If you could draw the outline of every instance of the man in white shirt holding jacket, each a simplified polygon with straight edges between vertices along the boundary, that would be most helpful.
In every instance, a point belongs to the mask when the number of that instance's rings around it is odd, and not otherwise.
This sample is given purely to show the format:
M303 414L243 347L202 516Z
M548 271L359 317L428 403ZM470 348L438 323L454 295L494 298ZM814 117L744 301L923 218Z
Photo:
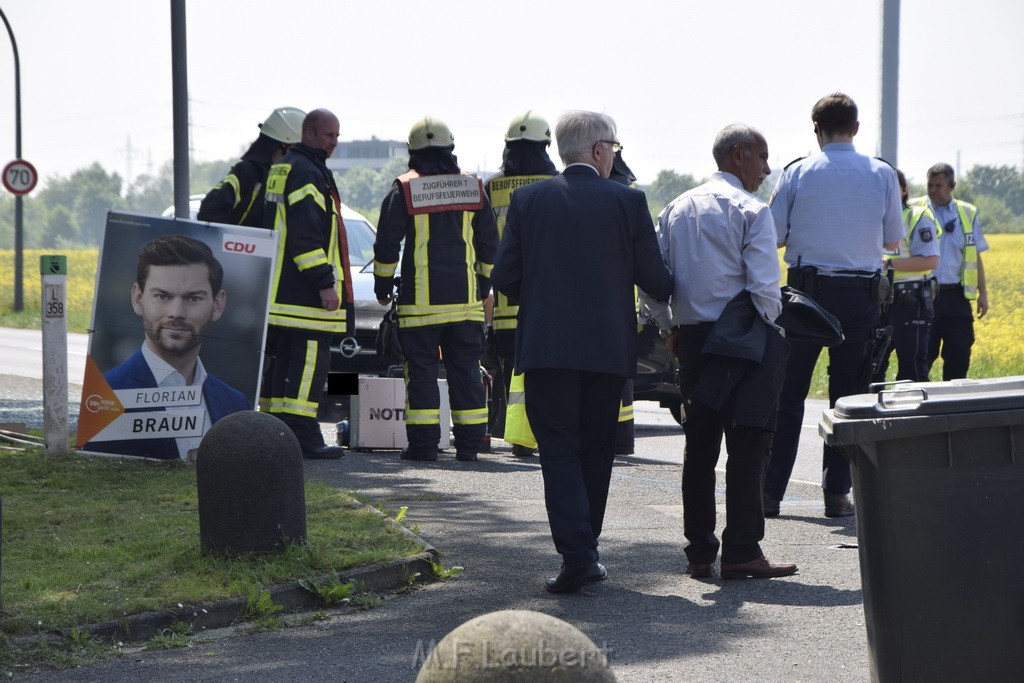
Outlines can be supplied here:
M663 257L673 272L675 283L671 304L671 333L667 336L668 348L679 357L681 389L687 418L684 427L686 438L682 482L685 545L689 573L693 578L709 578L720 546L722 578L768 578L795 574L797 565L771 563L759 548L765 528L761 491L769 456L788 347L775 321L782 309L774 222L769 208L752 194L770 173L766 138L746 124L732 124L719 132L712 150L718 169L705 184L679 195L659 216L658 235ZM728 456L726 467L726 522L720 543L716 535L715 470L724 434ZM666 312L651 304L652 311L666 330Z

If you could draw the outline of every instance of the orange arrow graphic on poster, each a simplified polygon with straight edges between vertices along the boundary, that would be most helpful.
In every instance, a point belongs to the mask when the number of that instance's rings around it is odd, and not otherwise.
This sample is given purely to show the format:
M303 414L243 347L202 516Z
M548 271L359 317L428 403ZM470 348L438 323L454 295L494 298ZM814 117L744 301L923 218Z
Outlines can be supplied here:
M91 357L87 354L77 434L77 447L81 448L89 441L125 412L124 407Z

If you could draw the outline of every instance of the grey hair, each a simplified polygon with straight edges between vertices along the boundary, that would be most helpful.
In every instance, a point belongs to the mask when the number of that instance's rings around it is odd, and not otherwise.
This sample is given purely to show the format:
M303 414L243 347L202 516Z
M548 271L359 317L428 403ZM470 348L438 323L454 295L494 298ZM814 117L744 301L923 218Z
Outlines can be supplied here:
M928 169L927 176L929 179L937 175L944 175L949 183L952 185L955 181L955 173L953 167L947 163L937 163Z
M727 161L732 148L737 145L744 149L749 149L763 136L760 132L746 124L736 123L727 126L718 133L714 142L712 153L717 166L721 168Z
M555 133L559 155L564 164L591 161L594 145L601 140L616 140L616 125L613 119L606 114L587 111L571 111L562 116L557 123Z

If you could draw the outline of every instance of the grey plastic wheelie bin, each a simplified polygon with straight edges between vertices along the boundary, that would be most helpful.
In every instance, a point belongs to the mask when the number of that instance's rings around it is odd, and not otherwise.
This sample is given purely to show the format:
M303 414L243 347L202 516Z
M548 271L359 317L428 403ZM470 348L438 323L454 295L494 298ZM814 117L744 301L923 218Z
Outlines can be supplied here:
M871 680L879 681L1024 681L1024 376L978 380L898 384L878 393L845 397L822 415L818 431L827 443L841 448L851 463Z

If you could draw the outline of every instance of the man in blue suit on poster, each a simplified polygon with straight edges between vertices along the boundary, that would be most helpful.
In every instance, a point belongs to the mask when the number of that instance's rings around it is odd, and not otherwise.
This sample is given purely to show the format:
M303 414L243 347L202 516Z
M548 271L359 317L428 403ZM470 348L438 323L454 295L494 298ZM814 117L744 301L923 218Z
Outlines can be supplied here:
M562 175L518 188L512 196L507 221L491 275L493 286L519 304L514 366L524 374L526 411L538 444L547 511L554 544L563 561L560 573L546 581L547 591L566 594L607 577L597 551L608 496L620 399L626 379L636 376L637 353L634 284L658 301L667 301L673 289L673 276L663 262L644 193L608 180L619 145L613 120L602 112L571 112L560 119L555 131L559 154L566 166Z
M141 250L131 294L133 310L142 318L146 341L123 363L103 374L112 390L147 389L138 393L136 406L128 411L148 410L147 417L135 422L151 426L154 434L185 430L186 436L88 442L84 450L166 459L186 459L196 449L207 428L226 415L251 408L244 394L208 373L199 356L202 339L208 327L222 316L226 303L226 292L222 289L223 269L207 244L185 235L166 235L151 240Z

